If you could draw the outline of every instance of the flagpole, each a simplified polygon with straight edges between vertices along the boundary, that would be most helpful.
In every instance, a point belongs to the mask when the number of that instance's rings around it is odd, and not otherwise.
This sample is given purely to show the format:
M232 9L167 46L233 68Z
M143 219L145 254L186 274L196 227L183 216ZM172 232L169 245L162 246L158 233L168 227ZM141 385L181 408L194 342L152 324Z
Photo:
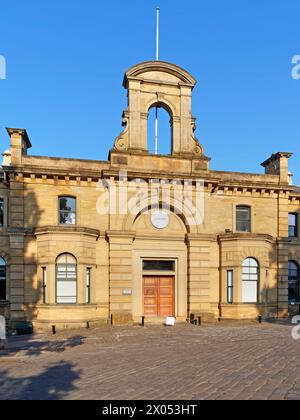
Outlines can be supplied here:
M158 6L156 9L156 61L159 61L159 31L160 9Z
M160 9L158 6L156 9L156 61L159 61L159 25L160 13ZM158 155L158 107L156 107L155 129L155 155Z

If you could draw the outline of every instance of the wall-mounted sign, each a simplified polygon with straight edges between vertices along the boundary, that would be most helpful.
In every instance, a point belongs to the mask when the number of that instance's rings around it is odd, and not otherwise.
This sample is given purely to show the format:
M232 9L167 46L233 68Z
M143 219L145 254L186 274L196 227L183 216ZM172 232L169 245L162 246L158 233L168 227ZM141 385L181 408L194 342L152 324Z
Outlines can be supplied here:
M132 289L123 289L123 296L131 296L132 294Z
M164 229L168 226L170 222L170 218L168 213L164 211L157 211L153 213L151 217L151 222L154 227L158 229Z

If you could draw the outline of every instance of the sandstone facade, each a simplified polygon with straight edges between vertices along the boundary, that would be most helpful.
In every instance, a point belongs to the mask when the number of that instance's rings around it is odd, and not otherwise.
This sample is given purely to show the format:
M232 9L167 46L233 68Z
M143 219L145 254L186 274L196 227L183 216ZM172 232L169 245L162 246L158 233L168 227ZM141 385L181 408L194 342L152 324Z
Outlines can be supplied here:
M107 161L97 161L31 156L26 152L32 147L25 129L9 129L11 148L5 152L1 175L0 197L3 201L3 225L0 229L0 255L6 264L6 298L0 302L0 314L4 314L11 326L22 320L32 321L37 329L46 329L52 326L65 327L104 323L112 319L117 323L132 323L146 316L146 321L160 322L164 307L179 320L184 320L192 314L214 319L223 318L237 319L256 318L260 315L267 317L285 317L299 310L300 296L292 301L289 295L289 262L300 263L300 244L298 234L291 236L290 215L297 215L300 210L300 188L291 185L288 163L291 153L275 153L263 164L266 174L250 174L210 170L210 161L195 136L195 120L191 112L192 91L197 81L188 73L175 65L163 62L146 62L133 67L125 75L124 86L128 91L128 106L123 115L124 130L116 140ZM172 153L168 156L152 156L148 150L147 127L149 110L153 107L163 107L170 115L172 131ZM66 283L58 285L61 266L56 262L63 253L75 257L76 265L67 272L71 283L74 279L70 273L74 267L76 283L76 302L58 302L58 294L73 289ZM257 261L257 299L250 303L246 296L252 285L245 285L245 260ZM191 202L183 207L175 188L170 187L169 202L165 201L164 181L180 184L188 180ZM62 197L72 198L76 206L73 222L60 223L60 201ZM157 290L145 289L144 278L160 279L169 278L173 285L170 292L159 286ZM239 206L249 210L249 226L240 226L237 219ZM163 228L155 226L153 212L163 214L165 221ZM200 218L193 213L200 190ZM117 202L110 201L110 211L104 211L108 203L109 192L114 194ZM145 191L157 192L152 202ZM147 261L158 262L157 266L145 268ZM158 265L163 261L173 262L171 266ZM162 306L155 317L154 305ZM125 211L129 201L131 211ZM164 302L164 292L169 303ZM155 202L154 211L149 208Z

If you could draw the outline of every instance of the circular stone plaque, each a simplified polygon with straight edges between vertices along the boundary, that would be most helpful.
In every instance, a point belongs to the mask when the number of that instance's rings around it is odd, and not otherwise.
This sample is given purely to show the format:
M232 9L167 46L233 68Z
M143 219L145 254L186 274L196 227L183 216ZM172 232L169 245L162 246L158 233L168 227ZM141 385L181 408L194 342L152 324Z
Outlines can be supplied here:
M152 214L151 219L152 224L155 228L160 229L165 229L169 224L170 220L169 216L166 212L160 211L156 211L156 212Z

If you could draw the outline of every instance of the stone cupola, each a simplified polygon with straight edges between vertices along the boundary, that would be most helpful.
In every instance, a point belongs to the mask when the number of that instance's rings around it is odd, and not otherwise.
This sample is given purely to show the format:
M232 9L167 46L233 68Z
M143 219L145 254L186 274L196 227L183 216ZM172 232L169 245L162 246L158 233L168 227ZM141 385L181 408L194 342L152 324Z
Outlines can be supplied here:
M165 109L170 115L171 132L171 156L174 157L188 159L199 159L205 161L208 167L209 159L205 157L203 148L199 143L195 135L195 119L192 115L191 107L192 101L192 92L196 84L196 80L186 71L176 65L165 62L157 61L153 61L139 64L129 69L125 74L123 86L128 92L128 107L123 114L123 121L124 131L117 137L112 152L147 155L149 152L147 134L149 110L154 107L160 107Z

